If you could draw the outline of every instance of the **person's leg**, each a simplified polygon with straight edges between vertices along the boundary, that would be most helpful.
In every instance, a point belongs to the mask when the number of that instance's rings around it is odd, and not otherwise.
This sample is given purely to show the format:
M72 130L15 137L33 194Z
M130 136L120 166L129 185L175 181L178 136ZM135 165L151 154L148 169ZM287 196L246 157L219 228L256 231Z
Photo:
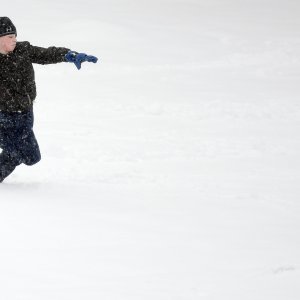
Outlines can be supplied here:
M24 132L22 140L20 141L19 156L21 158L21 162L29 166L33 165L37 163L41 160L41 156L39 146L35 137L34 133L32 129L26 129L26 131Z
M15 143L15 133L13 119L11 115L0 113L0 146L1 150L0 159L0 182L1 182L14 171L15 168L21 163Z
M2 150L2 151L0 155L0 183L15 170L16 166L20 165L21 163L20 156L15 144L16 136L15 132L12 128L8 128L4 129L4 127L0 128L0 146Z
M33 111L21 114L0 114L0 147L3 151L0 155L0 182L1 182L14 171L15 167L23 163L27 165L32 165L38 162L41 158L39 147L33 132L32 130L33 124Z
M26 114L26 118L23 121L23 126L19 128L18 139L17 144L18 142L18 155L21 159L21 162L27 165L33 165L37 163L41 160L41 156L39 146L33 131L33 126L34 120L33 111L31 111Z
M3 150L0 155L0 182L1 182L12 173L15 169L20 163L13 157L7 152L4 150Z

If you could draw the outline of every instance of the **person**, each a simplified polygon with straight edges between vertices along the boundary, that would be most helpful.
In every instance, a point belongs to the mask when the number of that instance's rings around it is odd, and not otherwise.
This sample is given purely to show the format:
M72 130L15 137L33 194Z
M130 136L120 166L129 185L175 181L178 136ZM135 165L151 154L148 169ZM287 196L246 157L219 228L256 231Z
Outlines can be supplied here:
M74 63L79 70L82 62L97 62L97 57L73 51L67 48L55 47L44 48L31 45L28 41L17 42L17 31L15 26L8 17L0 17L0 146L1 150L0 159L0 183L12 173L18 165L23 164L30 166L39 162L41 158L39 146L33 131L34 117L33 106L36 96L36 85L33 64L53 64L63 62L69 62Z

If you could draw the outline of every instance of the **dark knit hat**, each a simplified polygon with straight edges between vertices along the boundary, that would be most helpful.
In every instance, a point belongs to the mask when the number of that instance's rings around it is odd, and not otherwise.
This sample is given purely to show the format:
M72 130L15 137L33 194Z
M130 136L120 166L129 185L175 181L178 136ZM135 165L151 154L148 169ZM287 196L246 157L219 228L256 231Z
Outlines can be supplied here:
M8 17L0 17L0 37L3 36L12 34L16 34L17 36L17 32L16 28L12 22Z

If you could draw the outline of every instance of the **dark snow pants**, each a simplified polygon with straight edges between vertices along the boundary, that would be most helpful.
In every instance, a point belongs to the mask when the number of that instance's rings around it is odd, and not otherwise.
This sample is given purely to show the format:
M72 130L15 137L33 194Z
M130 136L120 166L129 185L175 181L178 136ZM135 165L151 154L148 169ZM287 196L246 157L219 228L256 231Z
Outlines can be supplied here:
M0 155L0 182L12 172L15 168L17 166L23 163L27 165L32 165L40 161L41 156L38 144L33 131L33 126L34 120L33 109L24 113L12 113L0 112L0 147L2 151Z

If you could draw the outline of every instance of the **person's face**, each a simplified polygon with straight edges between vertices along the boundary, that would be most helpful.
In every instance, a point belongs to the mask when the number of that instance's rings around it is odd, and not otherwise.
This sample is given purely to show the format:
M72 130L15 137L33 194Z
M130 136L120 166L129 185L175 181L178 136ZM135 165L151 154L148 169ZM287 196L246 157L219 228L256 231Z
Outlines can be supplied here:
M16 46L16 36L15 34L12 34L8 35L0 37L0 53L4 54L8 54L10 52L14 51L14 50Z

